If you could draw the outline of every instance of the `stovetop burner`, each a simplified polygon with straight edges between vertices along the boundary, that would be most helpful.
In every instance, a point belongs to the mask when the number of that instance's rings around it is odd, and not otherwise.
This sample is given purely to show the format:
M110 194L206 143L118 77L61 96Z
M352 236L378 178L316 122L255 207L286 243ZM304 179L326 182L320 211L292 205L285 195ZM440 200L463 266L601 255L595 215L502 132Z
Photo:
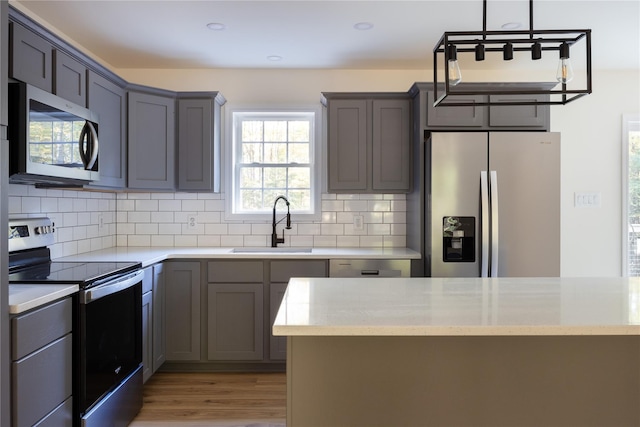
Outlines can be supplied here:
M9 283L34 283L43 284L76 283L82 288L93 286L105 280L113 278L141 268L141 263L131 262L61 262L54 261L35 265L9 274Z

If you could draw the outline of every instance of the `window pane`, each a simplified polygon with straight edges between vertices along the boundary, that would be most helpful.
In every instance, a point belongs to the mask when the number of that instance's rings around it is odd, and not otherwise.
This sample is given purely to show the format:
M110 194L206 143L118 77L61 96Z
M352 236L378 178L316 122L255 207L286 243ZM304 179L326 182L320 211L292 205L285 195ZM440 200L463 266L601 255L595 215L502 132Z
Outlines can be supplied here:
M262 190L240 190L240 205L242 210L258 210L262 208Z
M241 169L240 174L240 181L239 185L241 189L252 188L262 188L262 168L254 167L247 167Z
M297 143L295 144L289 144L289 163L310 163L310 145L307 143Z
M264 121L264 140L267 142L287 142L287 121Z
M310 209L311 205L310 201L311 197L310 190L291 190L287 193L289 194L289 199L291 206L289 207L293 210L306 210Z
M309 142L309 130L310 128L309 121L289 121L289 133L288 142Z
M276 190L264 189L264 204L263 208L265 209L272 210L276 198L282 195L286 195L286 191L281 189ZM286 209L284 204L281 200L278 205L277 211L281 213L280 209Z
M264 146L265 157L264 160L265 163L287 163L287 143L265 143Z
M283 167L276 168L265 168L264 173L264 187L270 189L279 188L283 189L287 187L287 168Z
M263 121L242 121L242 130L241 141L246 142L256 142L263 141Z
M634 127L633 122L630 124L627 137L629 150L628 155L628 213L628 275L633 277L640 276L640 173L640 123L636 123Z
M288 169L289 174L288 175L289 180L288 184L289 188L310 188L310 169L307 167L292 167Z
M241 163L260 163L263 161L262 150L263 144L259 143L242 143L242 156Z

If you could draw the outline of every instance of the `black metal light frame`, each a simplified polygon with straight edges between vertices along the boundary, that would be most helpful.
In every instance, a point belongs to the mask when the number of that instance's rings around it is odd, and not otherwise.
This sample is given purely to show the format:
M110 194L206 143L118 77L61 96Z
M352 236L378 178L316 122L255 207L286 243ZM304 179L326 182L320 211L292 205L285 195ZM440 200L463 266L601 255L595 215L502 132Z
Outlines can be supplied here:
M573 30L533 30L533 0L529 0L529 30L505 31L486 31L486 8L487 0L483 0L483 31L467 31L445 32L433 49L434 59L434 106L527 105L563 105L582 97L592 92L591 65L591 29ZM561 47L565 42L564 51L583 39L586 43L585 67L586 73L585 89L568 89L566 83L552 82L528 83L467 84L463 82L456 86L451 85L449 79L449 60L452 55L463 53L474 53L478 61L484 59L484 52L504 52L504 46L510 44L515 52L522 51L532 52L534 60L539 58L544 51L555 51L560 54ZM501 98L500 100L489 95L550 95L544 99L533 101ZM438 57L441 53L444 58L444 85L438 83ZM469 96L487 95L485 101L471 101ZM561 98L553 100L552 95ZM552 89L559 85L562 89Z

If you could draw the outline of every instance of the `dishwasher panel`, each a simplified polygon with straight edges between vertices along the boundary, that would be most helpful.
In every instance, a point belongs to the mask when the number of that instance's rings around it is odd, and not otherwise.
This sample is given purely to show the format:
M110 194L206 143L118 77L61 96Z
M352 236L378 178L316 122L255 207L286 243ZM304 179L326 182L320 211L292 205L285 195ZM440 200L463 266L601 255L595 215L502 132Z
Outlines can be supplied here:
M329 277L410 277L411 267L411 261L407 259L331 259L329 266Z

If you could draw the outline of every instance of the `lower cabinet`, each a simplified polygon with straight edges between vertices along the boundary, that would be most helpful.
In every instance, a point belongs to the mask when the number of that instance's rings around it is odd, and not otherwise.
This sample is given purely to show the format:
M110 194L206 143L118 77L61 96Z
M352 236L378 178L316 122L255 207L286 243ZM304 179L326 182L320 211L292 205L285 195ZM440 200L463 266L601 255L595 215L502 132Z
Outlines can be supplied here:
M273 337L272 326L289 281L290 277L328 277L328 259L307 260L291 259L287 260L261 259L219 259L196 261L165 261L165 314L166 362L163 369L210 371L242 370L263 371L283 370L286 357L286 337ZM154 314L157 304L154 289L152 302Z
M165 315L166 361L199 361L201 350L201 284L200 273L201 263L197 261L183 261L175 262L171 261L165 263Z
M73 426L72 411L72 314L73 309L72 298L64 299L15 317L11 319L11 426L16 427L39 425L69 427Z
M164 268L162 262L145 268L145 275L143 280L142 309L142 344L143 372L143 381L146 382L151 376L165 361L165 311Z

